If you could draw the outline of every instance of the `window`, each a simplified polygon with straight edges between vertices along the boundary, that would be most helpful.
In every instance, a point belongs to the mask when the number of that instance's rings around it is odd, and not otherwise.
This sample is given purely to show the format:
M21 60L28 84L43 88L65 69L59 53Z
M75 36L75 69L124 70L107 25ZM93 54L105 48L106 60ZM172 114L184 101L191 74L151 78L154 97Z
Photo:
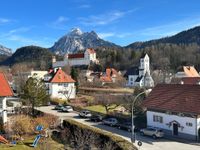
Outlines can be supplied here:
M130 78L130 81L133 81L133 78Z
M156 122L163 123L163 117L161 116L153 115L153 121Z
M189 122L186 122L186 126L192 127L193 124Z
M62 86L62 83L59 83L58 86Z
M66 83L65 82L64 87L68 87L68 84Z

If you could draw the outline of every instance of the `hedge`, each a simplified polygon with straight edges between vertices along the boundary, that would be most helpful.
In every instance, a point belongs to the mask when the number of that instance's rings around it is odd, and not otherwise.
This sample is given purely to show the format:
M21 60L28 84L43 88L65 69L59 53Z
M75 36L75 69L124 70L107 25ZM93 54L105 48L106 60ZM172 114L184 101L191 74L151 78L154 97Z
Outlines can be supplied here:
M77 134L81 134L82 136L77 139L77 136L75 139L77 140L76 142L76 143L81 142L79 140L85 140L82 138L87 138L87 142L89 142L89 145L94 145L98 147L98 146L102 144L104 146L100 148L106 149L106 145L111 144L112 144L112 149L115 150L137 150L137 149L133 144L119 136L115 135L111 133L94 127L88 126L78 122L71 119L66 119L68 120L64 120L63 124L64 128L68 129L67 135L72 137L67 138L69 139L67 140L72 140L73 138L72 136ZM91 135L88 137L84 135L86 135ZM82 142L84 141L81 141Z

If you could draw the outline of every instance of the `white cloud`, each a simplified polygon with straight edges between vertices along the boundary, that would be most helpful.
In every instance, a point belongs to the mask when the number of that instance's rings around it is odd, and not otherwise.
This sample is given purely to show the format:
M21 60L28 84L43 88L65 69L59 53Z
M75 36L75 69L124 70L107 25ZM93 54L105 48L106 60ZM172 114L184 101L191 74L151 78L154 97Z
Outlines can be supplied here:
M139 34L145 36L152 36L157 37L170 36L187 29L200 25L200 17L196 17L198 18L188 18L181 20L176 21L163 25L156 26L152 27L146 28L137 32L137 34Z
M56 20L48 24L46 24L50 27L55 28L53 29L58 29L65 30L67 27L66 23L67 23L68 20L69 22L69 18L63 16L59 16Z
M98 35L100 38L104 38L111 37L115 36L115 33L109 32L107 33L98 33Z
M132 9L134 10L122 11L113 11L98 15L92 15L86 18L84 17L79 18L79 19L82 24L87 26L88 25L94 26L101 25L106 25L114 22L124 17L126 14L131 13L139 9Z
M89 8L92 6L88 4L83 4L78 7L79 8L86 8L84 9Z
M0 18L0 25L3 24L11 22L11 20L9 19L4 18Z

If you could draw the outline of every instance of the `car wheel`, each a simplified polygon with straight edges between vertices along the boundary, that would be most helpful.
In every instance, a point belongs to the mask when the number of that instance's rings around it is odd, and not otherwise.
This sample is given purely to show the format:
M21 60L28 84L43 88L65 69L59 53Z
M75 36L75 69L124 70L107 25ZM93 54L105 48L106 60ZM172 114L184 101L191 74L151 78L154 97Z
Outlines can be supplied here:
M140 135L144 136L144 132L141 132Z
M154 138L152 139L156 139L157 138L156 135L151 136Z

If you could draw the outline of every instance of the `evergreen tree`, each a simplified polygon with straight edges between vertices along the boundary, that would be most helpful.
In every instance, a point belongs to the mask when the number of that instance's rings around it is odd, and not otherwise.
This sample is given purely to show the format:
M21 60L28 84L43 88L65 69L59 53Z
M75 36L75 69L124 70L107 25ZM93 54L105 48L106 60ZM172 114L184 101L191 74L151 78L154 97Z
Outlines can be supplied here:
M74 79L76 81L75 84L76 88L76 92L78 92L78 88L79 84L78 79L78 72L76 68L72 67L70 75L71 75L72 79Z
M26 104L31 106L32 114L34 117L35 113L34 108L42 105L47 103L49 100L49 96L46 92L45 84L40 80L36 78L30 77L26 82L25 87L24 85L22 97L24 100L24 101Z

